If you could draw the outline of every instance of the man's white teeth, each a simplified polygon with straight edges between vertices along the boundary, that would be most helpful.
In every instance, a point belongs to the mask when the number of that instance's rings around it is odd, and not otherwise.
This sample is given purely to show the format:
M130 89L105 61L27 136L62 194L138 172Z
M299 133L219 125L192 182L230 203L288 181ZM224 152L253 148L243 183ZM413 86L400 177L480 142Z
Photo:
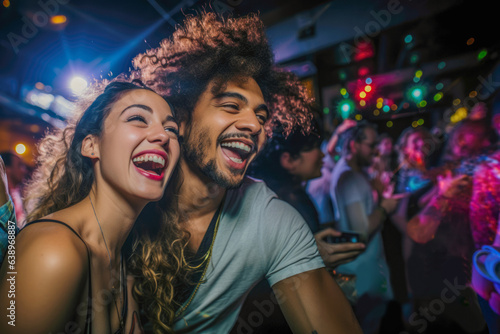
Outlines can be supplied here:
M144 162L151 161L160 164L163 168L165 165L165 159L162 157L157 155L153 155L147 154L135 158L134 157L133 162Z
M246 152L250 152L251 151L251 147L250 146L240 142L223 142L225 143L221 143L221 146L236 148L240 149Z
M236 163L240 163L244 162L242 160L237 158L229 157L230 160Z

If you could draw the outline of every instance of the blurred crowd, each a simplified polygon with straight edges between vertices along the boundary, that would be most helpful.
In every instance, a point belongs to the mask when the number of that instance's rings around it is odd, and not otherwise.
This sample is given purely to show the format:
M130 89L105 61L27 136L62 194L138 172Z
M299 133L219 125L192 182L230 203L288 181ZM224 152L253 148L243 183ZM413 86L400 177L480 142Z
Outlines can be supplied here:
M500 103L497 97L489 109L482 102L475 106L469 117L447 129L420 126L403 129L397 139L379 131L374 124L345 119L329 138L324 138L321 131L304 134L298 129L287 137L277 134L272 137L251 171L251 175L262 179L284 200L290 203L304 216L316 238L320 252L327 252L326 247L336 246L330 253L344 254L343 258L330 260L322 253L324 260L351 303L365 333L500 333L500 287L495 281L500 282L500 266L490 269L490 276L484 274L484 258L500 248L499 226L500 218ZM473 256L485 246L494 246L479 256L474 267ZM352 233L333 241L328 236L339 236L341 232ZM354 248L360 241L366 248ZM338 248L349 244L354 246L349 249Z

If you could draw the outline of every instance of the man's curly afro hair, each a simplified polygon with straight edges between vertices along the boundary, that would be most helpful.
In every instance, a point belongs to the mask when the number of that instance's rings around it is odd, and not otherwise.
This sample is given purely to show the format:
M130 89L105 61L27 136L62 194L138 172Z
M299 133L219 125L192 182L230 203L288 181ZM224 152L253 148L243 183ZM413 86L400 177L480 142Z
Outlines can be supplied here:
M295 125L300 125L306 133L310 127L312 116L309 109L313 101L299 81L292 73L276 68L272 51L266 37L263 22L254 14L238 18L224 19L211 12L203 12L196 16L187 16L183 26L178 27L171 37L162 41L159 46L135 57L133 64L145 83L159 93L166 96L176 109L180 121L190 121L190 116L200 96L213 80L212 93L216 94L224 90L224 86L228 81L243 80L250 77L257 82L270 109L270 118L266 125L268 135L279 126L284 134L288 134Z

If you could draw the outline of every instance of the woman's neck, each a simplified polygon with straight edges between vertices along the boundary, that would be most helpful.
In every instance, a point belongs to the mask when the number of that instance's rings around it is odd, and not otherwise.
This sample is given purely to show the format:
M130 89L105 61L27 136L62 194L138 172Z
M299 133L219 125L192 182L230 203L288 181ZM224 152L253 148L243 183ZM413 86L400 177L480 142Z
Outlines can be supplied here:
M89 195L84 200L79 203L89 217L90 223L83 228L86 232L86 236L91 243L105 248L109 253L112 261L120 254L123 246L139 214L146 204L133 206L126 200L119 196L113 196L111 192L97 191L91 191Z

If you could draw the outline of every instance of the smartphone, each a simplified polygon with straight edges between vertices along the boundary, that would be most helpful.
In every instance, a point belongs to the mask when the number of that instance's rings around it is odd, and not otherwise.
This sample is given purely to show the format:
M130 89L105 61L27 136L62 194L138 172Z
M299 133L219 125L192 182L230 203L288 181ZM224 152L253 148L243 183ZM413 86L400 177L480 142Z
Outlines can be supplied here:
M360 240L360 236L358 233L342 232L343 233L339 236L329 236L325 237L325 241L329 243L348 243L346 242L354 243L361 242Z

